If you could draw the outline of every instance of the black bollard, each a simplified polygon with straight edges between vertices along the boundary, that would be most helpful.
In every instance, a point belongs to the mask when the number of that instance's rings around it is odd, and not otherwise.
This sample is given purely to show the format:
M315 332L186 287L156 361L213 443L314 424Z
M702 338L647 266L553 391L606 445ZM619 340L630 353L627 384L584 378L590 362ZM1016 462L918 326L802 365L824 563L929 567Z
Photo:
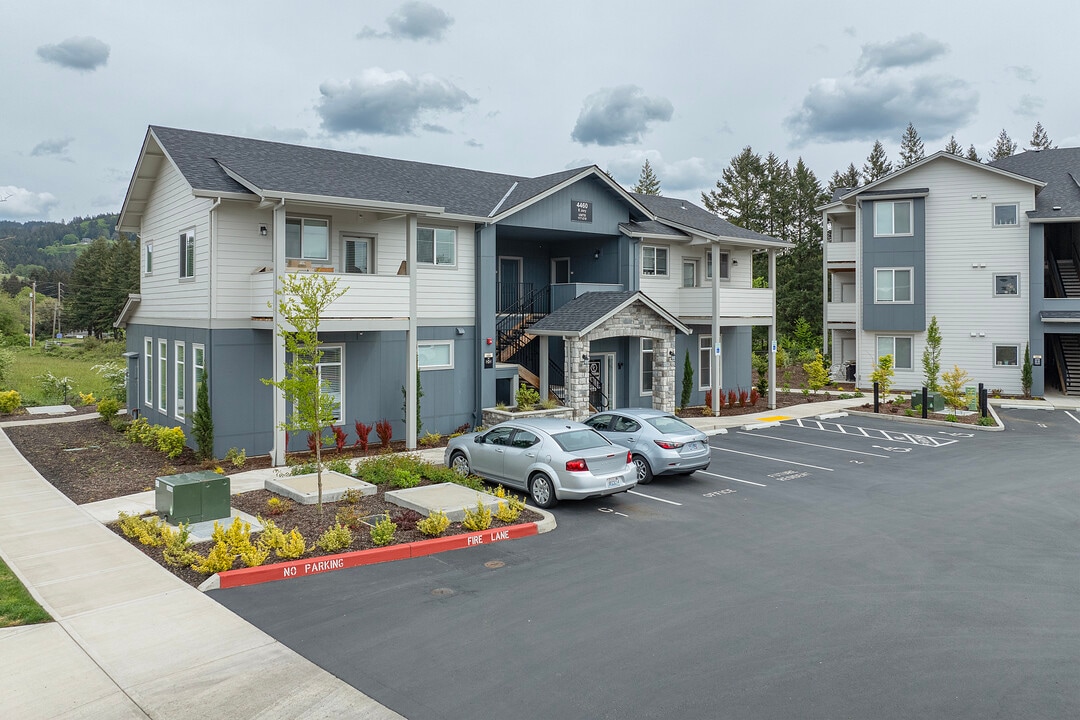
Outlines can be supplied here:
M926 386L922 386L922 400L921 415L923 419L927 419L928 415L928 411L927 407L928 401L928 390Z
M874 401L873 400L874 413L879 413L879 383L874 381L873 385Z

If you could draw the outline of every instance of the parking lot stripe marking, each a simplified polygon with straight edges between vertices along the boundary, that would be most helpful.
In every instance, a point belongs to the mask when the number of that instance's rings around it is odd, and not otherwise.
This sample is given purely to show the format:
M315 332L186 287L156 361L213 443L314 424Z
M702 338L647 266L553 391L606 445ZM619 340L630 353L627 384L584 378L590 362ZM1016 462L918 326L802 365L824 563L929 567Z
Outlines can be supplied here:
M939 447L956 443L956 439L942 439L918 434L893 431L875 428L866 428L859 426L850 426L831 422L825 423L816 420L796 419L789 423L785 423L786 426L850 435L858 434L866 438L879 441L900 442L930 447Z
M642 493L630 489L627 493L642 497L662 502L678 506L680 506L683 504L677 502L664 499Z
M767 456L724 448L710 446L715 450L732 453L745 455L778 462L812 468L827 471L834 471L833 469L814 465Z
M805 445L838 451L883 458L887 458L890 456L874 453L848 449L800 441L768 435L742 432L738 434L745 434L757 437L782 441L792 443Z
M1080 423L1080 418L1079 418L1075 416L1071 413L1065 410L1065 414L1078 423Z
M792 418L790 416L776 415L777 416L772 416L757 418L761 422L775 422L789 420Z
M763 487L768 487L765 484L743 480L719 474L699 470L698 473L731 481Z

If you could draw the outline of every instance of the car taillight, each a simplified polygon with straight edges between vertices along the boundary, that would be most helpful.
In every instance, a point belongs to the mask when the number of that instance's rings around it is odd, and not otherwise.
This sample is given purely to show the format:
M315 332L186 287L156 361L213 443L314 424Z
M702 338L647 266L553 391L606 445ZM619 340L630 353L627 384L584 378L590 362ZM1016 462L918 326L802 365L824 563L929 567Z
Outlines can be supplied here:
M587 471L588 467L584 459L574 459L566 462L566 470L578 472Z
M682 447L685 444L680 442L675 442L663 440L654 440L655 444L664 449L677 449Z
M633 462L632 455L632 454L629 450L627 453L627 464L631 464Z

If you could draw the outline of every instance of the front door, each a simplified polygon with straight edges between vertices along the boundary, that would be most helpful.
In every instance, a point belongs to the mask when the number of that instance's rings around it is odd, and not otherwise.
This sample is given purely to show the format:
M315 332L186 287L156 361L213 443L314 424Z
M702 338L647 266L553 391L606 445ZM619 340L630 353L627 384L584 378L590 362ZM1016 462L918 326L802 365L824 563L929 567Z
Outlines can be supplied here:
M567 284L570 280L570 268L569 270L570 259L568 258L554 258L551 262L551 284Z
M497 293L498 303L498 312L510 310L522 297L522 258L516 257L498 257Z
M590 356L589 369L589 377L590 403L597 411L604 410L609 410L615 407L615 390L614 375L615 353L597 353Z

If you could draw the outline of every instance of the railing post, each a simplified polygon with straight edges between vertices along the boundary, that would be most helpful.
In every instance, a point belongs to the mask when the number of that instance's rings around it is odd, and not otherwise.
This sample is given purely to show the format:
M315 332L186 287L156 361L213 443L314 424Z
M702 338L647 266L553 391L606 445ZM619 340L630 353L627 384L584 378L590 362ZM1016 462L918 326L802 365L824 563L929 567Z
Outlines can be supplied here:
M874 381L873 386L873 396L874 398L873 403L874 413L879 413L879 383Z
M922 386L922 398L921 417L926 420L928 416L928 390L926 386Z

